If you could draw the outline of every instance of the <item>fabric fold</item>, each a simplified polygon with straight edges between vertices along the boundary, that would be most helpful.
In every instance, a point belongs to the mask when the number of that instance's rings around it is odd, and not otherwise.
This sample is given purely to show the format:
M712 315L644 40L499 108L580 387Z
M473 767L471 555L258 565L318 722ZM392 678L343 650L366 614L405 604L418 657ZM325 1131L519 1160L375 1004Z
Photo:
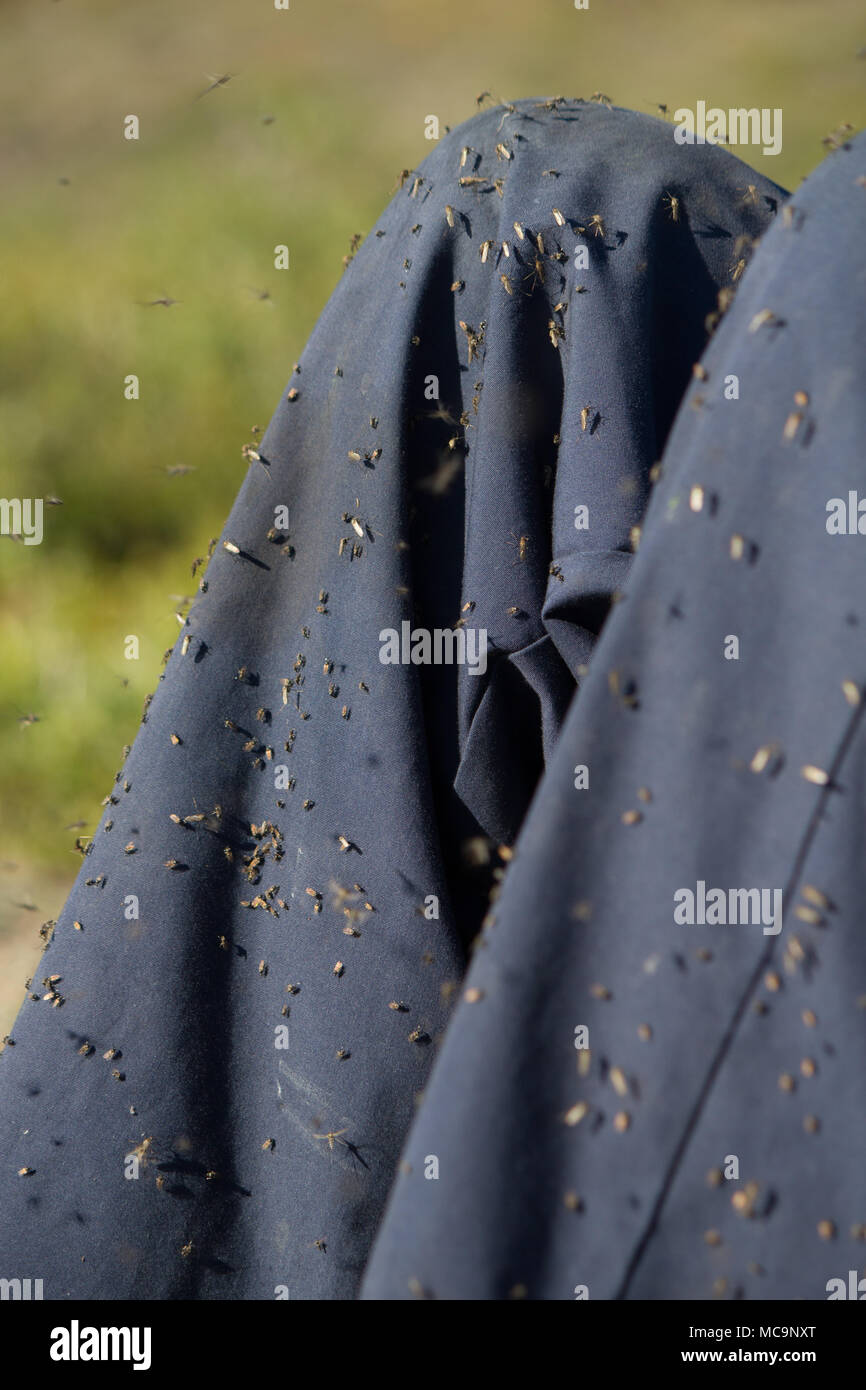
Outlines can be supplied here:
M866 947L862 930L864 738L866 551L855 519L863 475L862 337L866 291L862 208L866 138L862 135L825 161L783 209L763 241L679 411L624 590L606 622L521 831L416 1119L364 1280L365 1298L528 1299L817 1299L834 1298L862 1257L866 1192L860 1159L865 1147ZM430 1154L438 1159L438 1181L426 1180Z
M650 478L740 241L765 231L780 191L721 149L677 147L670 124L593 103L527 101L479 115L447 136L403 185L346 269L287 385L229 518L14 1027L0 1067L0 1273L44 1278L45 1298L343 1299L356 1295L417 1105L444 1035L448 1040L409 1153L442 1152L441 1178L420 1199L400 1186L370 1272L369 1293L403 1297L414 1272L443 1291L494 1293L541 1221L546 1250L558 1249L559 1228L543 1226L552 1174L540 1185L524 1144L567 1164L546 1127L550 1097L533 1062L570 1045L548 1000L591 968L569 916L574 873L607 873L612 905L623 868L579 836L568 796L554 836L535 788L576 751L562 740L589 692L573 687L602 621L651 489ZM483 1029L487 1008L450 1031L451 1008L503 862L486 840L510 841L521 831L515 866L534 858L527 894L510 910L526 941L517 955L482 949L497 979L530 981L522 999L502 996L495 1038ZM454 661L416 662L393 642L407 624L441 646L468 626L488 641L485 672ZM505 1142L520 1156L522 1226L504 1220ZM594 695L582 744L598 758L612 727ZM613 1252L634 1236L638 1218L620 1213L604 1234ZM656 1189L663 1144L650 1134L644 1194ZM539 1254L531 1290L561 1288ZM468 1263L456 1246L459 1219L471 1234ZM520 828L535 795L536 819Z

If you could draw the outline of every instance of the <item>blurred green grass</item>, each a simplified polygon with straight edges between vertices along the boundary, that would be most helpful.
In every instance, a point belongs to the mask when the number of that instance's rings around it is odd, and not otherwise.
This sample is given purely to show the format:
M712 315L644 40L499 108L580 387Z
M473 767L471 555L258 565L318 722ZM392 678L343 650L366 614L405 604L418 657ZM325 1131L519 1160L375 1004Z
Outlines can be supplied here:
M246 468L239 451L254 424L266 426L301 348L338 277L351 234L368 232L393 189L398 169L416 165L432 148L424 136L425 115L452 127L473 114L475 93L488 88L500 98L608 93L615 103L654 113L656 104L783 107L785 148L775 160L749 148L738 153L776 180L792 188L823 158L821 136L844 121L861 125L865 15L856 0L734 0L726 4L592 0L584 13L565 0L518 5L507 0L439 0L435 7L396 0L292 0L289 12L275 11L269 0L193 0L121 7L110 0L6 0L0 6L2 341L0 345L0 496L61 496L63 507L46 508L43 545L0 544L0 831L4 872L0 879L0 950L34 916L13 905L29 892L44 917L57 910L78 866L70 822L95 824L125 744L135 737L143 699L159 677L161 652L177 638L176 596L195 592L188 565L220 530ZM123 377L134 371L142 382L139 402L123 399ZM211 73L236 73L227 85L197 100ZM123 118L132 112L141 118L141 140L123 140ZM140 661L125 661L122 639L133 632L141 639ZM273 270L273 246L290 245L291 270ZM183 301L167 309L138 303L165 295ZM179 462L196 470L172 479L163 470ZM21 727L18 717L33 711L41 722Z

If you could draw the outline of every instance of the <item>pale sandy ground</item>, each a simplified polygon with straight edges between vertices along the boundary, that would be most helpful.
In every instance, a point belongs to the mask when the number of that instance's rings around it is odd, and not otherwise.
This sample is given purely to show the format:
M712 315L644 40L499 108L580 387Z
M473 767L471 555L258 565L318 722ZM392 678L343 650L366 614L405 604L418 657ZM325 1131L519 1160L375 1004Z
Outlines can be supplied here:
M43 922L56 917L64 903L72 882L34 872L24 865L11 866L8 862L0 862L0 1039L10 1032L25 994L24 981L34 975L37 987L46 970L39 971L43 945L38 931Z

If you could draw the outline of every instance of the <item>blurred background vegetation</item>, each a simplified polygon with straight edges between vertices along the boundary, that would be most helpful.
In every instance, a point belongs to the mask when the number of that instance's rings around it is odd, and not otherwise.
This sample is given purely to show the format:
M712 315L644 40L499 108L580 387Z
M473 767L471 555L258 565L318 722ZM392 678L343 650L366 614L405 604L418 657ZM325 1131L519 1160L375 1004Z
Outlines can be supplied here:
M791 189L823 158L822 136L842 123L862 124L866 15L860 0L594 0L581 12L568 0L365 0L292 0L286 12L266 0L150 0L0 0L0 136L2 299L0 342L0 497L58 496L64 505L46 508L43 545L0 544L0 1033L10 1024L38 951L38 924L57 914L79 866L74 839L94 828L125 744L135 737L144 696L156 686L162 653L176 639L178 596L195 593L189 563L220 530L247 467L239 453L255 425L266 426L310 330L340 275L351 236L369 230L394 188L398 171L425 158L424 117L454 126L474 113L476 93L489 88L498 98L609 95L614 103L655 114L657 104L783 107L785 148L776 159L745 148L741 157ZM290 246L291 269L274 270L273 246ZM141 400L124 400L123 377L140 376ZM140 636L140 660L124 660L125 635ZM124 117L140 117L140 140L123 139ZM232 80L200 96L220 73Z

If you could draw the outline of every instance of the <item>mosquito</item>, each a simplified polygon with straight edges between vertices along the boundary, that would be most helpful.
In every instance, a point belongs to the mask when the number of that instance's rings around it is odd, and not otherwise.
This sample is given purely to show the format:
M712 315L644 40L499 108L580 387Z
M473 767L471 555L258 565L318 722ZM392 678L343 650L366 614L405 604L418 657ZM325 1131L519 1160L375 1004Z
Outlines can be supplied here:
M530 539L528 535L517 535L512 531L510 536L516 546L517 552L516 560L512 563L522 563L526 561L529 549L529 541Z
M523 277L524 283L527 279L532 281L528 293L530 297L533 294L537 284L545 284L545 275L544 266L540 256L535 254L533 268L527 275Z
M196 100L201 99L215 89L227 85L235 74L227 73L218 75L206 74L210 79L210 85L205 90L198 94Z
M331 1131L324 1133L313 1132L314 1138L327 1140L328 1144L329 1150L333 1151L336 1142L342 1142L346 1148L350 1145L340 1137L348 1131L347 1127L339 1131Z

